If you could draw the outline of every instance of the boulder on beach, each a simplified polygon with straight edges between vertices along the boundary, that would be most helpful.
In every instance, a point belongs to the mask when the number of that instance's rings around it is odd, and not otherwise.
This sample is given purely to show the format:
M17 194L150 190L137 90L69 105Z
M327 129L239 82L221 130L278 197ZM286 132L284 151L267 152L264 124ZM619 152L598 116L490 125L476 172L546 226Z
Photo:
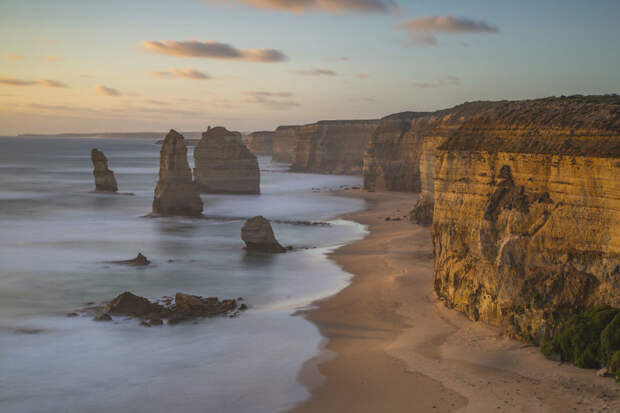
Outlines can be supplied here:
M164 141L160 154L160 164L159 179L155 192L153 204L153 214L163 216L184 216L197 217L202 214L203 204L196 185L193 181L191 172L187 160L187 150L183 136L174 130L170 130Z
M96 148L91 150L91 160L94 166L93 173L95 180L96 191L105 192L117 192L118 188L116 179L113 171L108 168L108 160L104 153Z
M246 249L251 250L275 253L279 253L286 252L286 250L276 239L273 230L269 221L260 215L247 220L241 230L241 237L246 245Z
M201 193L221 193L254 194L260 193L260 173L257 158L244 144L238 135L222 127L210 128L204 133L194 152L195 165L194 172L195 180Z

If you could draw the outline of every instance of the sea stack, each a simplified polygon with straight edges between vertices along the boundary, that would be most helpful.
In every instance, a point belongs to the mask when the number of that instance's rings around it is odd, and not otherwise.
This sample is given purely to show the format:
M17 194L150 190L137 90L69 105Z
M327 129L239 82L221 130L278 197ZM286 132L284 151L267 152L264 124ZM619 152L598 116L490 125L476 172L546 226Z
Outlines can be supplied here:
M187 150L183 136L174 130L170 130L165 139L160 152L160 172L153 203L153 213L162 216L187 216L194 217L202 215L203 204L196 186L192 179L192 175L187 160Z
M287 251L276 239L273 230L269 221L262 216L257 216L247 220L241 230L241 236L246 245L246 249L250 250L275 253L282 253Z
M248 135L248 141L247 146L250 151L256 155L272 155L275 132L269 131L257 131L259 132L254 132Z
M91 158L94 168L93 173L95 180L96 191L105 192L117 192L118 188L116 179L112 170L108 169L108 160L104 153L95 148L91 152Z
M206 193L260 194L260 173L257 159L243 143L238 135L222 127L210 128L204 133L194 152L195 165L194 173L199 192Z

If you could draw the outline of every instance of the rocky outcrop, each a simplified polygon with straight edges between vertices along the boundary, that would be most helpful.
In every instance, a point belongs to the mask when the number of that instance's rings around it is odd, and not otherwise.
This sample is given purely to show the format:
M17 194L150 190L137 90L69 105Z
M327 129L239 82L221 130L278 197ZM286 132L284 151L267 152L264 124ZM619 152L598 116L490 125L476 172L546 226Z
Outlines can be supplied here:
M361 174L363 165L364 149L378 125L379 120L345 120L343 121L322 121L312 124L301 126L296 129L296 146L291 171L296 172L305 172L339 174Z
M195 164L194 173L199 190L203 193L222 193L255 194L260 193L260 173L257 159L241 141L238 135L231 132L222 127L209 128L204 134L200 142L196 147L194 153Z
M135 258L128 260L114 261L110 261L107 263L115 264L133 266L146 266L150 264L150 261L141 253L139 253Z
M295 132L298 126L294 125L287 125L283 126L279 126L276 130L273 142L272 162L292 163L294 156L296 144L296 136Z
M153 214L163 216L185 216L196 217L201 215L203 208L203 204L196 186L193 181L191 172L187 160L187 149L182 135L172 129L166 137L160 153L160 165L159 178L155 192L153 204Z
M275 237L273 230L269 221L261 216L256 216L246 221L241 230L241 237L246 245L246 249L250 250L275 253L281 253L287 250L279 244Z
M248 139L247 146L250 151L256 155L272 155L273 151L273 145L275 134L275 132L267 131L260 131L258 132L254 132L248 135Z
M447 137L441 136L426 136L422 143L422 150L419 163L420 185L420 194L417 202L410 214L410 220L420 225L426 226L430 226L432 223L434 207L434 182L435 154L437 147L444 143Z
M117 192L118 188L116 179L113 171L108 168L108 160L104 153L95 148L91 152L91 158L94 168L93 173L95 181L96 191L107 192Z
M464 123L461 128L437 149L434 182L433 240L435 257L434 284L437 294L449 306L465 313L468 317L498 326L509 335L537 343L552 335L559 324L573 314L601 305L620 307L620 143L620 97L570 97L504 103L483 112Z

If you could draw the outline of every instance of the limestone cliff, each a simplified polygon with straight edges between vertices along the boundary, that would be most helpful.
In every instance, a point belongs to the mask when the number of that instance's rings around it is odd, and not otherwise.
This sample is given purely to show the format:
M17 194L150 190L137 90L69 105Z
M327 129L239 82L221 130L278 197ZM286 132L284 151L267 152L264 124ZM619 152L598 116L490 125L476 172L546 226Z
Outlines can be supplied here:
M199 190L204 193L225 193L256 194L260 193L260 173L257 159L243 143L238 135L229 131L222 127L214 127L203 133L202 139L196 147L194 153L195 165L194 174Z
M345 120L343 121L320 121L316 123L302 126L296 129L296 143L294 159L290 171L299 172L308 172L338 174L362 174L364 149L378 124L379 120Z
M463 312L471 318L498 326L509 335L539 343L553 332L559 323L572 314L603 304L620 307L620 168L620 99L601 97L574 97L518 102L504 102L469 119L437 149L435 162L433 236L435 259L434 289L447 305Z
M192 179L192 175L187 160L187 149L185 145L183 136L174 130L170 130L164 141L160 154L160 164L159 179L155 191L153 205L153 211L154 215L171 216L200 216L203 209L203 204L197 188Z
M295 151L296 143L296 136L295 131L298 126L288 125L283 126L279 126L276 130L273 142L272 162L292 163Z
M254 132L248 135L248 139L247 146L250 151L256 155L272 155L273 149L273 143L275 132L265 131L261 131L257 132Z
M95 182L96 191L107 192L117 192L118 188L116 179L113 171L108 168L108 160L104 153L95 148L91 152L91 159L94 168L93 171Z

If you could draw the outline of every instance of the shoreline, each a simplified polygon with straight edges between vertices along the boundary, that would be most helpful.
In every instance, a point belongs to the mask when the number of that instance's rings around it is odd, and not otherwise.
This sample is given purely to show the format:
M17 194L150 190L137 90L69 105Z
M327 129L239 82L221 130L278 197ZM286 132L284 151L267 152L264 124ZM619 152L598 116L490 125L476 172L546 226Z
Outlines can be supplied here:
M393 192L371 193L362 190L338 191L339 196L362 198L367 201L367 209L340 216L367 226L369 234L366 238L341 247L327 255L345 271L353 274L350 284L335 295L319 300L298 313L317 326L324 339L319 355L305 362L298 375L298 380L310 390L310 397L288 411L296 413L311 412L474 412L499 411L530 412L534 411L563 412L620 411L620 388L613 379L597 377L595 370L587 370L547 360L538 348L504 337L500 331L482 323L470 321L463 314L446 308L433 291L433 265L430 229L409 223L406 216L415 203L418 194ZM400 217L402 221L384 220L388 217Z

